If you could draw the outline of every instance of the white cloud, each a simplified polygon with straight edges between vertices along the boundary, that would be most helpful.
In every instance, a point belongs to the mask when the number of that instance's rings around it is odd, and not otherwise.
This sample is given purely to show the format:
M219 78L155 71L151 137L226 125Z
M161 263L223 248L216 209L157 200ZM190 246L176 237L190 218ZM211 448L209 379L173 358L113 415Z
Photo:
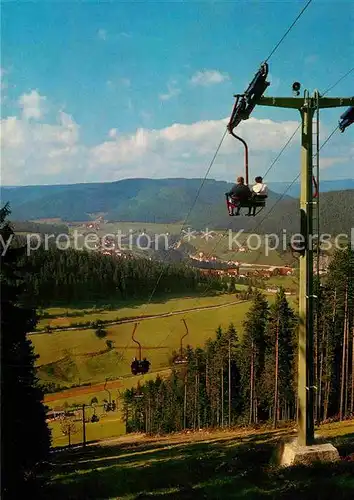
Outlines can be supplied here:
M346 163L350 161L350 157L329 157L321 158L320 156L320 169L326 169L332 167L333 165Z
M2 170L2 181L3 185L41 184L112 181L127 178L148 177L152 178L175 177L203 177L228 122L228 118L195 122L190 124L176 123L160 129L140 128L132 133L120 133L115 127L107 131L107 139L93 146L84 145L80 137L80 128L72 116L59 110L56 122L45 123L27 119L23 116L10 116L1 120ZM250 153L250 173L251 177L264 172L298 126L297 121L283 121L261 120L252 117L239 125L237 131L248 142ZM243 171L244 153L242 145L227 133L209 177L231 181ZM276 174L280 179L291 178L298 172L298 163L300 132L272 170L273 179ZM336 163L342 163L343 173L351 164L350 160L344 165L350 154L349 150L352 145L343 143L342 149L331 154L330 143L325 157L321 159L321 167L325 168ZM327 136L326 129L323 137Z
M64 181L67 174L70 178L70 172L77 172L85 157L85 148L79 144L79 127L70 115L60 111L57 116L57 124L46 124L28 121L27 119L13 116L2 119L1 124L2 168L2 184L31 184L51 182L54 174L61 174ZM74 175L78 183L80 175Z
M107 30L101 28L97 30L97 36L100 40L107 41L118 41L123 38L128 39L128 38L132 38L132 34L127 32L113 33L108 33Z
M190 81L192 85L208 86L224 82L224 81L229 80L229 75L220 72L216 70L204 70L196 72L192 77Z
M114 138L117 137L118 131L116 128L111 128L113 129L110 129L108 134L110 138Z
M4 68L0 68L0 74L1 90L7 89L7 83L4 79L4 77L7 73L5 69Z
M122 85L126 87L130 87L131 86L131 82L129 78L121 78L120 81Z
M177 82L174 80L167 84L168 91L166 92L168 93L160 94L159 96L160 100L165 101L177 96L181 93L181 89L179 89L176 85Z
M0 104L4 103L7 99L7 94L8 84L4 77L7 73L7 72L4 68L0 68Z
M214 153L228 120L227 118L220 120L201 121L189 125L183 124L174 124L168 127L156 130L139 128L134 134L121 136L111 141L106 141L90 150L90 168L92 172L97 171L105 172L108 180L130 177L193 177L204 176L206 167ZM297 122L274 122L270 120L259 120L251 118L246 122L239 126L239 133L250 145L251 156L258 156L257 169L261 171L268 165L270 160L269 155L273 156L285 143L297 126ZM230 180L235 177L235 171L238 167L241 173L243 166L243 148L235 139L227 134L211 175Z
M104 29L99 29L97 32L97 37L102 40L107 40L107 31Z
M131 80L128 78L125 77L114 80L110 79L106 81L106 84L108 88L113 89L117 89L118 86L122 86L128 88L130 88L131 84Z
M37 90L32 90L30 93L21 95L19 99L19 104L22 109L22 114L24 119L38 119L42 118L45 112L45 104L46 98L45 96L41 96Z

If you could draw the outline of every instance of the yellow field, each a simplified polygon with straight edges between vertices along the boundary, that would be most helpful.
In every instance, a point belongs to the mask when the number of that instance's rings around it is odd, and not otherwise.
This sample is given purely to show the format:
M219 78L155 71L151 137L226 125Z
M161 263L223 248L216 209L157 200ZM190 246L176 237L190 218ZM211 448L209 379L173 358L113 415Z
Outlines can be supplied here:
M67 316L65 315L79 313L81 309L72 309L56 307L45 310L53 317L42 319L38 322L37 330L42 330L49 325L53 327L58 325L68 327L73 323L84 323L88 321L105 320L116 320L116 318L125 318L156 315L198 307L203 307L216 305L235 301L235 296L226 294L204 297L200 296L177 298L168 299L157 303L143 304L139 303L122 307L117 307L117 309L109 311L102 311L96 312L95 309L86 309L88 313L83 316ZM239 285L240 289L245 288Z
M31 339L37 352L40 356L36 364L42 367L51 363L58 363L54 368L54 376L49 373L46 378L42 368L40 372L41 379L61 381L68 385L87 382L98 382L106 378L130 374L130 364L132 357L137 355L137 347L131 339L133 323L125 323L106 327L108 334L105 339L98 339L93 330L58 331L50 333L32 334ZM196 310L183 314L140 321L135 337L141 342L143 350L142 355L150 359L152 370L164 368L168 363L168 358L172 350L179 347L180 338L185 332L181 318L185 318L189 328L189 335L185 340L185 344L198 345L202 346L209 337L213 337L218 326L227 327L232 321L239 330L250 302L230 305L216 309ZM106 347L105 340L113 340L115 349L105 352Z

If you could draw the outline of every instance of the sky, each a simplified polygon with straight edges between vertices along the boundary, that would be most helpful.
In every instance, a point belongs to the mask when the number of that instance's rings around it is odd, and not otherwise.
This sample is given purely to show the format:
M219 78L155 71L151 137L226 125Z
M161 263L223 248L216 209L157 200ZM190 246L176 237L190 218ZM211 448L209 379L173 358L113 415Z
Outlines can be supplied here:
M244 91L258 69L304 6L306 1L155 1L130 2L58 1L47 0L34 2L2 1L1 9L1 185L68 184L82 182L105 182L129 178L204 177L224 131L234 103L233 95ZM352 1L314 0L292 30L269 60L269 86L265 95L290 96L292 83L299 80L303 89L324 91L352 68L354 59L354 5ZM236 131L247 140L250 151L250 173L252 177L264 173L298 125L300 117L298 111L257 106L249 120L241 123ZM325 179L354 178L354 126L341 135L338 131L323 149L321 159L321 177ZM243 149L239 142L227 134L208 178L231 181L243 172ZM300 138L299 133L269 173L266 181L292 181L299 171ZM321 111L321 142L332 132L345 108ZM352 96L354 88L354 71L327 95Z

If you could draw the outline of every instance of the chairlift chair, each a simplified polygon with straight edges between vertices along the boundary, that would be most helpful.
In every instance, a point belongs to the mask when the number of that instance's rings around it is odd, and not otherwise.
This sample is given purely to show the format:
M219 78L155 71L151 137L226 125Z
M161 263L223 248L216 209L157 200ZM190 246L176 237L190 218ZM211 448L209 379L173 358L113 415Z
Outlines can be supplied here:
M343 133L347 127L348 127L354 123L354 107L349 107L340 117L339 126L339 130Z
M240 200L236 197L231 196L227 193L225 193L226 199L226 203L229 215L240 215L240 208L247 208L249 214L255 216L259 214L263 209L266 205L267 195L259 195L255 194L250 198L246 200ZM248 146L245 140L235 134L231 128L230 134L244 145L245 154L244 157L244 162L245 182L248 187L249 184L249 174L248 151ZM236 214L234 213L235 209L237 210Z
M269 70L268 64L264 61L244 94L238 94L234 96L236 99L227 128L230 134L244 145L245 153L245 164L244 168L245 172L245 180L247 187L249 184L248 147L246 141L237 135L233 131L242 120L247 120L258 101L261 97L270 83L266 81ZM267 196L263 195L255 195L245 201L241 201L235 197L231 197L226 192L226 203L229 215L234 215L234 210L237 209L236 215L240 215L240 208L248 208L250 214L255 216L259 214L266 205L266 200Z
M133 375L137 375L144 374L148 373L150 368L151 363L145 358L141 360L141 355L142 349L141 345L134 337L136 329L139 323L135 323L134 328L132 335L132 339L139 347L139 359L134 358L131 364L131 372Z

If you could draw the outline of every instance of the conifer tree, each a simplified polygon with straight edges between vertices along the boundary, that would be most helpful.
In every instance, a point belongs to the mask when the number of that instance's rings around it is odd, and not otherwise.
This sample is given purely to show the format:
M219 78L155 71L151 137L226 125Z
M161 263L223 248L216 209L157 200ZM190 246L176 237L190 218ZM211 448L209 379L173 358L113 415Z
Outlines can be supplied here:
M38 482L36 478L38 467L48 456L50 445L50 435L45 419L45 408L42 403L43 395L38 385L35 369L35 361L37 357L34 352L31 342L27 337L27 333L33 329L36 323L36 314L34 310L25 307L21 302L21 294L25 291L23 279L24 270L19 264L25 249L11 245L7 250L1 249L1 403L2 473L1 484L2 498L19 498L23 497L24 490L29 498L34 498ZM0 210L0 234L3 244L12 239L14 234L7 218L10 213L8 204Z
M274 425L276 428L279 418L286 419L294 417L295 409L294 366L296 349L295 346L296 342L295 335L296 317L294 312L289 305L282 287L278 292L275 298L275 302L270 308L269 320L267 330L266 360L265 367L265 375L263 379L263 405L269 409L269 413L272 413Z
M249 400L248 411L247 410L249 423L257 422L258 417L259 401L261 397L261 385L264 368L264 361L266 345L266 333L269 310L268 302L263 294L255 290L251 308L246 315L246 319L244 323L244 333L242 341L242 354L241 358L242 366L242 383L245 396Z

